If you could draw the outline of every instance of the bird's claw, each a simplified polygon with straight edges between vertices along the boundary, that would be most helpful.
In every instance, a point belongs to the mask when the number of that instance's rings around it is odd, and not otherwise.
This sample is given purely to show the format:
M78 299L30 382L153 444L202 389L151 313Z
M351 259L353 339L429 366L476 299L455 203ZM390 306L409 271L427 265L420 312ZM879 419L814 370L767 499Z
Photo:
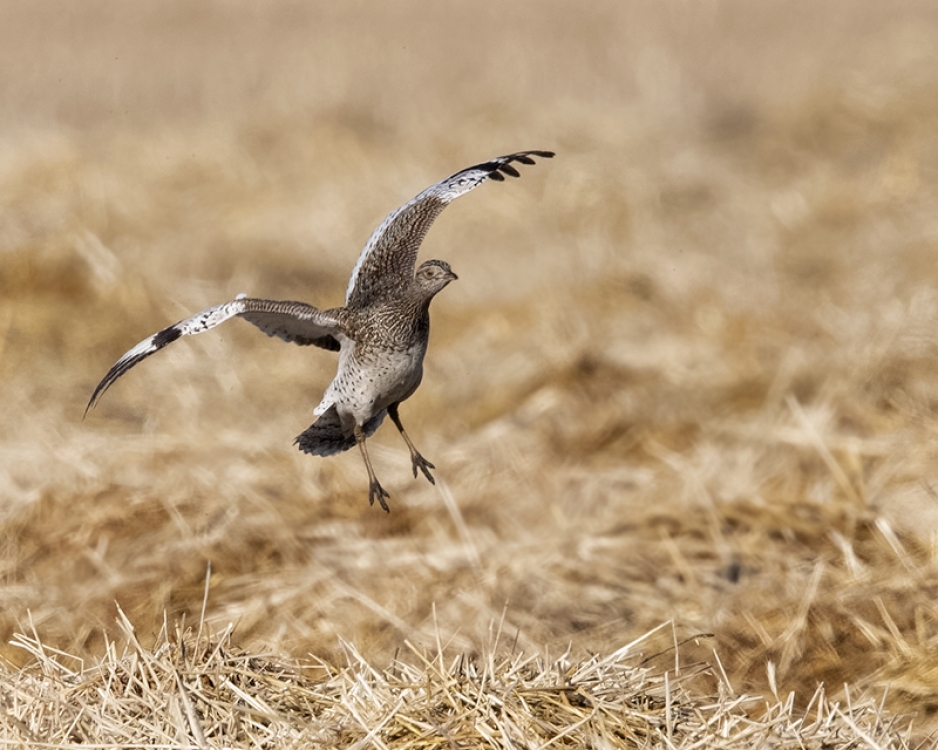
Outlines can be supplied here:
M412 465L414 477L416 478L418 474L418 467L431 484L435 485L435 480L429 470L436 468L433 464L425 459L422 455L415 451L412 457Z
M376 479L371 481L369 489L369 504L373 506L376 498L384 511L389 513L389 508L385 499L391 497L384 489Z

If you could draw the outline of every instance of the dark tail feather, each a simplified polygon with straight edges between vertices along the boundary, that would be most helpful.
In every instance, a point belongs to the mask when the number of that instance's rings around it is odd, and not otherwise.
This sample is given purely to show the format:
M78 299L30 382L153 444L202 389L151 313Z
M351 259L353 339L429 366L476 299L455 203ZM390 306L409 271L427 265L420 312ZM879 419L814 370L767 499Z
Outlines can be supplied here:
M349 450L355 446L354 434L343 430L336 407L334 406L320 416L314 423L295 439L294 444L298 445L300 450L311 455L326 456L334 455ZM364 424L365 437L369 437L374 434L386 415L386 411L382 411Z

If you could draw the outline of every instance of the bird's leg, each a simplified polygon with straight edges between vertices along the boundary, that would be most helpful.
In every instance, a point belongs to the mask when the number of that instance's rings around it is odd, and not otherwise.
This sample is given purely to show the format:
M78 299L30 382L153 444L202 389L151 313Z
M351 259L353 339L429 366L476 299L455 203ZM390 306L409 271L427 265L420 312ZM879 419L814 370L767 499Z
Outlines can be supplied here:
M405 430L400 419L398 412L398 404L392 404L387 410L389 415L401 434L409 448L411 455L413 472L416 479L418 468L422 471L431 484L435 484L435 480L429 470L436 467L424 458L417 450Z
M369 503L373 506L376 496L383 510L389 513L389 508L385 500L389 495L380 484L377 479L374 471L366 448L364 431L360 425L356 424L354 427L354 436L357 444L360 449L368 472L370 484L369 489Z

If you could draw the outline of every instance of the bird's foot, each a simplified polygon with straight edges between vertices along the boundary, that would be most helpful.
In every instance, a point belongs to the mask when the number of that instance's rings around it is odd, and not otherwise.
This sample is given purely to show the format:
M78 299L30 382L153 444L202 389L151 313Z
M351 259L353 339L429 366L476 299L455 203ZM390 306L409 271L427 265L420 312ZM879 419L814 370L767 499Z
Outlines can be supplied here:
M369 492L369 504L373 506L376 498L384 511L389 513L389 508L385 499L390 497L388 494L376 479L372 479L370 483Z
M418 474L418 469L422 472L431 484L435 485L435 480L429 470L431 469L435 469L435 466L424 458L419 452L415 451L412 454L412 464L414 476L416 478Z

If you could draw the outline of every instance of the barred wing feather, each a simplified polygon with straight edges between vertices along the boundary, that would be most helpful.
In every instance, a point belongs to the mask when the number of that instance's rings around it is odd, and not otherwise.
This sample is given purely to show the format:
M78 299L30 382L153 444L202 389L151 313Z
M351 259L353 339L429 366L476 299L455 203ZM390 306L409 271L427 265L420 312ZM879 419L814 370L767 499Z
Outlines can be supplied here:
M337 311L322 311L310 305L299 302L257 299L240 296L234 300L211 307L156 333L139 343L123 355L108 372L94 390L85 411L93 407L112 384L135 365L181 337L205 332L236 316L240 316L257 327L269 336L275 336L285 341L302 345L314 345L333 350L339 350L340 319Z
M505 175L519 177L520 173L511 163L535 165L534 156L550 158L555 154L549 151L530 150L498 157L462 170L428 188L386 217L369 238L353 269L346 294L346 306L357 310L367 306L384 294L388 294L409 284L413 277L418 249L433 222L446 206L456 198L472 190L488 179L503 181Z

